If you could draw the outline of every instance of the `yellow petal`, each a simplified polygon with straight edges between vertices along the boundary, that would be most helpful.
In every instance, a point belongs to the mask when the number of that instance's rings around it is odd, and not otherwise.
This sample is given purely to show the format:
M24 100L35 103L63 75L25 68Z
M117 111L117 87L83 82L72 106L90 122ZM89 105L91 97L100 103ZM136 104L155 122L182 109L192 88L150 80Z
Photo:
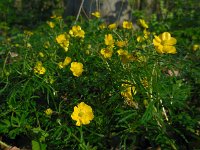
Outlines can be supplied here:
M70 57L66 57L63 63L64 66L68 65L71 61L71 58Z
M161 45L157 46L155 48L157 52L162 54L163 52L164 54L163 50L163 46Z
M90 119L86 117L82 119L82 123L85 125L90 123Z
M76 123L76 126L81 126L81 123L79 119Z
M166 53L175 54L176 52L176 48L173 46L164 46L163 48L163 52Z
M169 40L165 41L165 45L172 46L176 44L177 42L178 41L174 38L172 36Z
M161 39L157 36L155 36L153 40L153 44L156 46L160 45L161 41Z
M171 34L169 32L165 32L161 34L161 39L164 40L169 40L171 38Z

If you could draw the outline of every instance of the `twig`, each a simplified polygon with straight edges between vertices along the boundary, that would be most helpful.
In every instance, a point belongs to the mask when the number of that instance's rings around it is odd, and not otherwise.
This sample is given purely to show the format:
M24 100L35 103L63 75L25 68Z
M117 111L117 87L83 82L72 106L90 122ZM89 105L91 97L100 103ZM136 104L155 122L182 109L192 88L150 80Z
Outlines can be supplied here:
M10 148L10 146L0 140L0 146L6 148Z
M78 13L74 24L76 24L77 20L78 21L81 11L82 8L84 3L84 0L82 0L81 5L80 5Z

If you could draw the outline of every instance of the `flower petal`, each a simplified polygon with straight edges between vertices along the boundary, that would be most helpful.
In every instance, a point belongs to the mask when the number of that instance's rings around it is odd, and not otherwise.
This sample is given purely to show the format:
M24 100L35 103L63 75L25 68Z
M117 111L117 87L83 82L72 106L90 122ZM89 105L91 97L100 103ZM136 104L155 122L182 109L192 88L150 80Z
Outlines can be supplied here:
M163 46L161 45L157 46L155 48L157 52L162 54L163 52L164 54L163 50Z
M175 54L176 52L176 48L173 46L164 46L163 48L163 52L166 53Z
M172 46L176 44L177 42L178 41L174 38L172 36L169 40L165 41L165 45Z
M155 36L153 40L153 44L156 46L160 45L161 41L161 39L157 36Z
M162 36L160 36L163 41L168 40L171 38L171 34L169 32L165 32L160 35Z

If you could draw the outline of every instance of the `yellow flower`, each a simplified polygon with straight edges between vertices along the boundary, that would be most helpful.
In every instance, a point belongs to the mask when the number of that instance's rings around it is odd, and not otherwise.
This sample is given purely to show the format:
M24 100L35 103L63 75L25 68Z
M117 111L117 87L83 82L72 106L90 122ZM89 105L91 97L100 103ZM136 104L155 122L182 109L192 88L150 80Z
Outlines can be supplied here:
M62 16L53 15L53 16L50 17L50 18L59 20L62 19Z
M105 34L104 42L105 40L105 45L109 46L113 46L114 44L114 40L112 34L107 34L106 36Z
M55 24L53 22L49 21L47 21L47 25L48 24L50 28L54 28L55 26Z
M86 50L85 52L88 56L90 54L90 50Z
M146 62L147 61L145 56L143 55L142 54L140 51L136 51L134 54L135 57L138 62Z
M43 58L44 56L45 55L41 52L39 52L39 56Z
M93 11L92 15L98 18L102 17L101 16L100 12L98 11L94 12Z
M117 52L119 56L124 55L128 55L128 51L122 50L124 49L119 49Z
M136 90L135 86L131 85L133 84L128 81L127 80L125 84L124 82L121 86L122 86L122 92L121 93L122 97L126 98L125 99L125 102L130 106L137 108L138 108L138 106L137 102L134 101L133 96L134 95L136 94Z
M27 48L31 48L33 46L29 43L27 43Z
M57 36L56 39L57 43L62 44L66 39L66 38L65 34L61 34Z
M57 43L63 48L65 48L63 49L67 52L68 51L69 43L69 39L65 37L67 36L65 34L61 34L57 36L56 39Z
M51 108L49 108L45 110L45 114L49 116L53 114L53 112Z
M70 69L72 72L74 76L78 77L82 74L83 70L83 64L79 62L72 62L71 65Z
M144 87L145 88L149 87L149 84L147 78L145 78L141 80L141 82Z
M148 101L146 99L142 101L144 102L143 103L146 108L148 105Z
M126 63L129 61L128 56L128 51L126 51L121 49L117 51L118 54L120 58L121 62L125 64Z
M53 76L46 76L44 80L47 84L48 83L53 84L55 82L55 78L54 80ZM55 92L54 93L55 95Z
M33 35L33 32L26 30L25 29L24 34L29 36Z
M91 44L88 44L87 47L89 49L91 49L92 45L91 47Z
M63 62L59 62L58 65L60 69L64 68L66 66L71 62L71 58L70 57L66 57L64 61Z
M150 34L150 32L145 29L143 31L143 36L138 36L136 40L138 41L136 42L142 42L146 40L146 38L147 40Z
M112 30L117 28L117 27L116 23L111 23L113 24L108 25L108 28Z
M17 43L16 42L15 47L19 47L21 46Z
M143 30L144 38L147 39L149 37L150 33L150 32L145 29Z
M50 47L50 42L48 41L44 43L43 47L47 49L48 48Z
M125 29L132 29L133 27L133 26L132 22L124 21L123 22L122 27Z
M103 23L99 25L99 29L105 29L106 28L106 24L104 23Z
M138 41L136 42L141 42L145 40L145 38L141 36L138 36L136 40Z
M59 62L58 65L60 69L64 68L63 62Z
M197 44L193 45L193 49L192 47L193 51L195 51L200 48L200 45Z
M109 48L104 48L102 49L101 49L100 53L102 54L104 58L111 58L113 53L113 50Z
M118 47L122 47L126 46L127 42L128 41L117 41L116 44Z
M63 63L64 66L66 66L71 62L71 58L70 57L66 57Z
M129 54L128 51L121 49L120 48L117 52L122 62L122 63L126 64L125 63L135 60L136 59L132 56L134 55Z
M77 37L84 38L85 34L84 30L82 30L80 26L76 25L78 26L73 26L71 30L70 29L69 34L73 37Z
M146 20L140 19L138 20L138 24L142 27L146 29L147 27L148 29L148 24L144 21Z
M47 71L46 70L42 65L42 62L38 61L35 66L34 68L34 72L39 74L43 74Z
M92 121L94 117L93 112L91 106L88 105L83 102L79 103L76 107L75 105L74 110L72 114L71 113L71 118L76 121L76 126L86 125L90 123L90 121Z
M165 32L159 35L160 36L155 36L153 40L153 43L157 52L160 53L166 53L175 54L176 52L176 48L174 46L177 42L178 41L174 38L170 36L172 35L168 32Z

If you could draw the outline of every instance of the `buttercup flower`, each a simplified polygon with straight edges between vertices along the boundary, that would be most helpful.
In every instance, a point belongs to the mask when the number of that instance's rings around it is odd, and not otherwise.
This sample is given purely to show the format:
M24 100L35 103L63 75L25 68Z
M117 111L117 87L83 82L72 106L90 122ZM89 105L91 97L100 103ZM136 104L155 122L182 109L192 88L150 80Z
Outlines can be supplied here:
M117 27L116 23L111 23L113 24L108 25L108 28L112 30L117 28Z
M145 40L146 39L142 36L138 36L136 40L138 41L136 42L141 42Z
M145 29L143 30L144 38L147 39L149 37L150 33L150 32Z
M86 125L90 123L91 119L92 121L94 117L93 112L91 107L83 102L79 103L76 107L75 105L74 110L72 114L71 113L71 118L76 121L76 126Z
M44 80L47 84L48 83L52 84L56 81L55 80L53 76L46 76Z
M59 20L62 19L62 16L53 15L53 16L50 17L50 18Z
M104 42L105 40L105 45L109 46L113 46L114 44L114 40L112 34L107 34L106 36L105 34Z
M122 47L126 46L127 42L128 41L117 41L116 44L118 47Z
M121 93L121 95L125 98L125 102L130 106L137 108L138 108L138 103L135 102L133 98L134 97L132 96L136 94L136 90L135 86L131 85L133 84L127 81L126 82L128 83L124 83L121 85L123 90Z
M92 45L91 47L91 44L88 44L87 48L90 49L91 49Z
M48 48L50 47L50 42L48 41L44 43L43 47L47 49Z
M140 51L136 51L134 54L135 58L138 62L146 62L147 60L145 56L143 55L142 54Z
M102 49L101 49L100 53L102 54L104 58L111 58L113 53L113 50L110 48L104 48Z
M99 25L99 29L105 29L106 28L106 24L104 23L103 23Z
M63 62L59 62L58 65L60 69L64 68Z
M63 47L66 52L68 51L69 44L69 40L66 36L65 34L61 34L57 36L56 39L57 43L62 47Z
M39 52L39 56L43 58L44 56L45 55L41 52Z
M146 20L140 19L138 20L138 24L142 27L146 29L147 27L148 29L148 24L144 21Z
M98 18L102 17L101 16L100 12L98 11L94 12L93 11L92 15Z
M26 30L24 30L24 34L30 36L34 35L33 34L33 32Z
M149 84L147 78L145 78L141 80L141 82L144 87L145 88L149 87Z
M132 29L133 27L133 26L132 22L124 21L123 22L122 27L125 29Z
M48 24L50 28L54 28L55 26L55 24L53 22L49 21L47 21L47 25Z
M84 30L82 30L80 26L76 25L77 26L73 26L71 30L70 29L69 34L73 37L75 37L84 38L85 34Z
M45 110L45 114L49 116L53 114L53 112L51 108L49 108Z
M70 57L66 57L63 63L64 66L66 66L71 62L71 58Z
M153 43L157 52L160 53L166 53L175 54L176 52L176 48L174 46L177 42L178 41L174 38L170 36L172 35L168 32L165 32L159 35L160 36L155 36L154 40L153 38Z
M138 41L136 42L142 42L146 40L146 38L147 40L150 34L150 32L145 29L143 31L143 36L138 36L136 40Z
M42 65L42 62L38 61L35 66L34 68L34 72L38 74L43 74L47 71L46 70Z
M126 64L125 63L135 60L134 56L132 54L128 53L128 51L121 49L120 48L117 52L122 62L122 63Z
M60 69L64 68L66 66L71 62L71 58L70 57L66 57L64 61L63 62L59 62L58 65Z
M33 46L29 43L28 42L26 46L28 47L26 48L31 48Z
M200 48L200 45L196 44L195 45L194 44L192 48L193 50L194 51L195 51Z
M83 70L83 64L79 62L72 62L71 65L70 69L72 72L74 76L78 77L82 74Z
M120 48L117 52L119 56L124 55L128 55L128 51L121 49Z

